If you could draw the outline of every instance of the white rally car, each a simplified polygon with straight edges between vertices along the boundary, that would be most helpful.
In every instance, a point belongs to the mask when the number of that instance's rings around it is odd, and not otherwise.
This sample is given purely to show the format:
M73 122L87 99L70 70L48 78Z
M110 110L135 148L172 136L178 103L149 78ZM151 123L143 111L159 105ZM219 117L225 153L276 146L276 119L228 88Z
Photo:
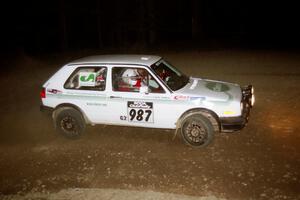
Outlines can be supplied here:
M43 86L40 96L42 101L41 111L51 111L56 129L65 136L71 138L79 137L84 132L86 124L105 124L170 129L180 130L183 138L186 143L193 146L204 146L211 142L216 132L233 131L242 129L248 121L249 114L254 102L254 90L252 86L241 87L237 84L191 77L185 75L161 57L150 55L102 55L87 57L68 63L56 72Z

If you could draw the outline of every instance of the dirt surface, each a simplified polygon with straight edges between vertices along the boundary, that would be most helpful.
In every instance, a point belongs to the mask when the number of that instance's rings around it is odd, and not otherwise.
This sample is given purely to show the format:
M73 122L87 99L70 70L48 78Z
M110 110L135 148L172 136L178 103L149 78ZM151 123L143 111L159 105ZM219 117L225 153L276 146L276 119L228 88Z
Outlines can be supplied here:
M3 195L3 199L8 200L30 200L34 199L39 200L43 199L54 200L80 200L84 199L93 200L97 199L102 200L135 200L139 199L148 200L225 200L225 199L212 196L199 197L195 196L183 195L167 193L148 191L143 191L112 189L80 189L77 188L73 189L65 189L58 192L53 193L42 193L36 192L32 193L28 193L25 195Z
M65 57L55 57L40 59L24 56L20 56L13 60L4 62L1 67L8 69L1 73L0 80L1 93L0 106L0 198L5 199L8 195L49 194L43 197L48 198L50 194L58 194L62 190L77 192L71 188L100 189L118 189L141 192L152 191L177 195L188 195L196 197L207 196L228 199L300 199L300 128L300 57L298 53L289 53L258 51L209 51L205 52L160 53L180 69L190 75L245 84L252 83L255 87L257 101L248 126L240 132L223 134L217 134L212 144L205 148L195 149L184 144L180 137L173 139L173 131L154 129L132 128L100 125L88 128L86 133L80 140L68 140L54 132L51 119L39 112L39 93L42 83L65 62L70 60Z

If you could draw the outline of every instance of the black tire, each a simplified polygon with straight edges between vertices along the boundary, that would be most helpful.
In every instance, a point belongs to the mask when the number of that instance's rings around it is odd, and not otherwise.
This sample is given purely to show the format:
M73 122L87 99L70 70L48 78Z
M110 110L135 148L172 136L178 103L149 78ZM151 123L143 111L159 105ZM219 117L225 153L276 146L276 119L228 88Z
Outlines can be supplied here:
M213 127L211 123L207 118L200 114L194 114L187 117L182 121L181 128L181 134L185 143L186 143L191 146L196 147L202 147L206 146L210 143L211 143L214 137L214 131Z
M86 125L81 113L77 110L72 108L60 108L62 109L58 110L55 118L54 121L56 128L57 131L64 136L71 139L76 139L80 137L83 133L85 129L85 125Z

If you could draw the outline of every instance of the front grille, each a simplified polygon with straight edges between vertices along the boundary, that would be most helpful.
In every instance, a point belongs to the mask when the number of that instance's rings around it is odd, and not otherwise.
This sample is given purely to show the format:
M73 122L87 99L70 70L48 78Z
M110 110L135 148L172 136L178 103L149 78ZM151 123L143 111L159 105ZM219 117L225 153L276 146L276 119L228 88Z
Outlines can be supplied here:
M254 94L252 94L253 87L252 85L248 85L248 86L242 88L242 103L248 103L251 108L252 106L251 101L253 97L254 99Z
M247 124L249 118L251 106L252 90L252 85L249 85L243 88L242 89L242 102L241 102L243 106L242 115L242 116Z

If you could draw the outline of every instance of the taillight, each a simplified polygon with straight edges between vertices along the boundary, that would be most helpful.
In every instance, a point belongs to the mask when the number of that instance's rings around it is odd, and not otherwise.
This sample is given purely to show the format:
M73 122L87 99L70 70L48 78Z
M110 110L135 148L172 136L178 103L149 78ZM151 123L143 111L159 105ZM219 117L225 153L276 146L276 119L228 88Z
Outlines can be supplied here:
M40 98L46 98L46 92L45 88L42 88L41 92L40 93Z

